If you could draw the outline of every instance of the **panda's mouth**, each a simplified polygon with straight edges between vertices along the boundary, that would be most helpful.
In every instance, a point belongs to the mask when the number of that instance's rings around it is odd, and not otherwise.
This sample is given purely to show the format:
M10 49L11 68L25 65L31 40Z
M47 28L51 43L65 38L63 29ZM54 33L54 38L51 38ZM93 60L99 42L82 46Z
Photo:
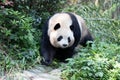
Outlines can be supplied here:
M63 49L67 48L69 47L65 47L61 46L63 47L59 47Z

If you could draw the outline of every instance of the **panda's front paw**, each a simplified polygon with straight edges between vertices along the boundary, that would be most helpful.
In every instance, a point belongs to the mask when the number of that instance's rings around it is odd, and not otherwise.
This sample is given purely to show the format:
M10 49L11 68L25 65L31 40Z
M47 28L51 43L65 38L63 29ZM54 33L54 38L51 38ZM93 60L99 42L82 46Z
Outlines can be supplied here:
M43 65L49 66L51 64L51 60L47 60L43 59L41 61L42 66Z

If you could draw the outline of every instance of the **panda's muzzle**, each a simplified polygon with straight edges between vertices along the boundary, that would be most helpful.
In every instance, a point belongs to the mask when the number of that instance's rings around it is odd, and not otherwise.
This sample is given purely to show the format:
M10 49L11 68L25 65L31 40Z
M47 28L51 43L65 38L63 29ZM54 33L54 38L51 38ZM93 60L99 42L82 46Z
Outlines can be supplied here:
M67 44L63 44L63 47L67 47L68 45Z

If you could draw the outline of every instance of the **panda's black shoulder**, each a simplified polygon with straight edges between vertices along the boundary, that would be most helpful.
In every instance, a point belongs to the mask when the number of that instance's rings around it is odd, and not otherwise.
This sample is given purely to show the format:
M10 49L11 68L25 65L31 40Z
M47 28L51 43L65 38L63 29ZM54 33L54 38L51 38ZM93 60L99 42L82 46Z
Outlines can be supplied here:
M50 45L48 33L46 32L48 32L48 28L49 22L50 17L48 17L45 22L44 22L42 26L42 30L40 31L42 31L42 35L41 38L40 43L46 45Z
M73 13L71 13L67 12L67 13L70 17L72 21L72 30L74 34L75 39L75 43L73 45L74 47L77 46L80 40L81 34L80 26L76 17Z

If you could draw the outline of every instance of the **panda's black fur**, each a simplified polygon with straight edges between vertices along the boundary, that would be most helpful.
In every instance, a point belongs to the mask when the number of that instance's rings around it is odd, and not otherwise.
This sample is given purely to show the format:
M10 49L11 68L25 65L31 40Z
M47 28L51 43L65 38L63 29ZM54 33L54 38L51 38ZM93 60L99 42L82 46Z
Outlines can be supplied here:
M81 33L79 25L80 26L78 23L78 20L76 18L74 14L70 13L65 13L69 15L72 21L73 28L72 26L71 30L73 31L75 40L74 44L70 47L66 48L62 49L64 48L57 48L51 45L50 40L50 39L47 32L48 30L49 19L51 18L51 17L48 19L42 28L42 33L41 42L41 46L40 53L43 58L42 61L41 59L42 64L48 65L51 64L53 59L55 58L59 60L60 61L65 61L65 59L70 58L75 54L74 50L77 45L80 44L84 46L86 46L86 42L89 41L93 41L93 39L90 33L88 34L90 35L85 36L80 42Z

